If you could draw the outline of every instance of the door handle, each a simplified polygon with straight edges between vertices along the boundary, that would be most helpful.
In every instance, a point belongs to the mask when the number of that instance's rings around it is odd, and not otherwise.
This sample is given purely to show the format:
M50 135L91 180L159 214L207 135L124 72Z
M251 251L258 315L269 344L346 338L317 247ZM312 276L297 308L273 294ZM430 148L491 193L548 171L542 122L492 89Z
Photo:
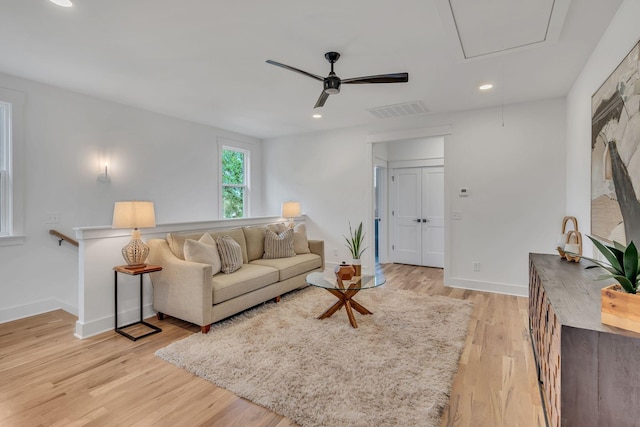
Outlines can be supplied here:
M415 219L414 221L420 223L421 221L421 219L417 218L419 219Z
M423 223L428 222L430 222L429 219L425 219L427 218L423 219L422 220Z

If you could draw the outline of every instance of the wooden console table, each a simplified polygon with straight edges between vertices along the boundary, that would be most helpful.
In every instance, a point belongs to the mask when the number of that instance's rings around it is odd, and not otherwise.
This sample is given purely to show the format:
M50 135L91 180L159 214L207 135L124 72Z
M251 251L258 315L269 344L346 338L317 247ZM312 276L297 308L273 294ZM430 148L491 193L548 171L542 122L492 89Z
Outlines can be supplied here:
M638 426L640 422L640 362L640 334L604 325L600 320L600 289L609 282L593 280L603 272L598 268L584 270L590 263L583 260L579 263L568 262L555 255L530 254L529 313L529 324L543 402L545 406L548 424L552 426L617 426Z

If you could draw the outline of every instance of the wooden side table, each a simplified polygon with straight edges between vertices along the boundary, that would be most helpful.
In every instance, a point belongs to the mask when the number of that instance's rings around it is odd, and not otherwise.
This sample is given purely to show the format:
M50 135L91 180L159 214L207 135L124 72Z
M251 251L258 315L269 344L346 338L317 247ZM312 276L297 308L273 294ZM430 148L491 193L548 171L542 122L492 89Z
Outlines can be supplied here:
M130 268L126 265L113 267L114 273L115 305L115 331L129 339L134 341L162 331L161 328L144 321L143 318L143 278L144 274L157 271L161 271L163 267L152 265L145 265L144 267L136 268ZM139 276L140 278L139 284L140 290L140 320L120 327L118 327L118 273L121 273L133 276ZM151 331L139 336L134 336L124 331L124 329L135 325L143 325L151 329Z

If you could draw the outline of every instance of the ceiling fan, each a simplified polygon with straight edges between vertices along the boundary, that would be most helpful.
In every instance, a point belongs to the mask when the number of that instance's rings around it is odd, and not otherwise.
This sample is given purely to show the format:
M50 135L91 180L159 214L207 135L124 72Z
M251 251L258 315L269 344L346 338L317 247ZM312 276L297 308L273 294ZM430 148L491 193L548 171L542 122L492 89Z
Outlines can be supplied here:
M341 79L334 73L334 63L340 58L340 54L336 52L327 52L324 56L331 65L331 71L327 77L322 77L290 66L271 60L266 60L267 63L293 71L323 82L323 90L314 107L315 108L323 107L330 94L339 94L341 84L357 84L380 83L403 83L408 82L408 73L397 73L378 75L367 76L345 79Z

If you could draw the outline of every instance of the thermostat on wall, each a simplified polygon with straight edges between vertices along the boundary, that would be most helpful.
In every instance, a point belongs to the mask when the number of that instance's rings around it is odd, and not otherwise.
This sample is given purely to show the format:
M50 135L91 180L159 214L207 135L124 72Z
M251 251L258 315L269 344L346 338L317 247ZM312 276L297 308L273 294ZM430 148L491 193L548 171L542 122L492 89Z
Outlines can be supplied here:
M466 188L460 188L459 191L459 197L467 197L469 194L469 190Z

